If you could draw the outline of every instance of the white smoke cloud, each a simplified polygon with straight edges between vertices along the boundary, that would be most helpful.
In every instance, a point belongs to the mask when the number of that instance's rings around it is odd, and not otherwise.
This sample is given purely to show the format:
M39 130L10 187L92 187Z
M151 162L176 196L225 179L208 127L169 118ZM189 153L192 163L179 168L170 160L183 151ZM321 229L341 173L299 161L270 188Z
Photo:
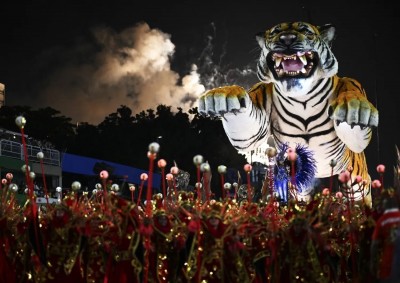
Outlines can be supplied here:
M248 89L258 81L255 69L256 64L254 61L254 66L245 66L241 68L235 67L231 67L231 63L226 58L228 53L226 49L228 44L232 44L223 39L223 43L219 45L215 43L217 40L217 29L215 23L210 23L210 32L206 38L204 47L200 53L200 55L196 63L198 67L197 71L200 75L200 81L202 85L204 85L206 90L221 86L236 84Z
M175 45L171 42L170 35L159 30L150 28L147 23L141 23L131 28L128 28L118 33L108 28L98 28L93 31L95 47L82 44L68 51L71 60L61 63L46 80L35 101L58 110L64 115L72 118L74 122L87 122L98 125L108 114L114 113L119 106L125 105L131 108L135 114L148 109L154 109L161 104L172 106L172 111L179 107L186 111L195 106L196 100L205 89L200 82L200 76L197 72L197 66L193 65L191 72L182 78L179 74L171 69L170 63L175 51Z

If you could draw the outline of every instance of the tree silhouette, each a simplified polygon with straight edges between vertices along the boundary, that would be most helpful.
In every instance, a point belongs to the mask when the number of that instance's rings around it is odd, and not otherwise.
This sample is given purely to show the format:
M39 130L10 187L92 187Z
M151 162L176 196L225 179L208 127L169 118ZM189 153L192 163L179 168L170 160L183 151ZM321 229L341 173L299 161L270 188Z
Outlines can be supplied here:
M12 107L8 106L2 106L0 109L0 124L8 130L18 132L19 130L15 123L15 118L21 115L25 117L27 121L27 124L24 129L24 133L39 141L48 142L57 149L62 150L66 149L74 137L75 135L74 126L71 122L71 118L64 116L57 110L50 107L40 108L37 110L33 110L27 106L16 106Z
M160 145L160 151L157 156L158 159L162 158L167 161L166 173L168 173L171 167L176 165L182 170L190 174L190 186L194 186L197 179L196 168L193 162L193 156L200 154L210 164L212 176L211 187L216 196L220 196L220 179L217 169L219 165L224 165L234 172L241 171L246 161L232 146L225 133L220 119L200 116L196 108L192 108L186 114L181 107L177 112L172 112L171 106L159 105L155 110L151 109L134 114L129 107L122 105L110 114L97 126L86 123L75 125L71 124L71 119L61 115L58 111L48 107L37 110L32 110L28 107L11 107L3 106L0 110L0 122L12 131L16 131L15 118L19 115L25 115L29 124L26 130L34 138L47 140L54 144L57 149L70 153L109 161L147 170L149 166L149 160L147 154L149 144L157 141ZM160 170L156 165L155 171Z

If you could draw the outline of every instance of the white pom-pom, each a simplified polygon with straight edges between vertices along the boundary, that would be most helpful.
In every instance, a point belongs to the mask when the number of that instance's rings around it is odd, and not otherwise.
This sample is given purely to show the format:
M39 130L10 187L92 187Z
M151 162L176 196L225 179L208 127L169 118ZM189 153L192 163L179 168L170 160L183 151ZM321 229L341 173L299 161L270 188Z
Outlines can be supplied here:
M202 163L200 167L200 170L203 172L209 172L210 170L210 165L207 163Z
M225 174L227 171L227 167L223 165L219 165L221 166L218 166L218 172L221 174Z
M171 166L170 172L171 174L176 175L179 173L179 168L177 166L173 166L172 168Z
M204 160L202 155L196 155L195 157L194 155L193 161L196 166L198 166L202 164L203 163L203 159Z
M11 183L9 186L9 188L12 192L16 193L18 191L18 187L15 183Z
M71 189L74 191L80 190L81 188L81 183L78 181L74 181L71 185Z
M34 172L29 172L29 176L32 180L35 179L36 175Z
M25 117L21 116L17 116L19 117L16 117L15 122L17 126L21 129L24 128L25 124L26 126L26 121Z
M119 191L119 185L117 184L112 184L111 189L111 190L116 192Z
M160 145L156 142L154 142L150 144L148 148L150 153L155 154L153 153L158 153L159 151Z
M230 190L231 186L232 185L228 182L224 184L224 189L226 190Z
M21 171L25 173L26 173L27 170L30 171L30 167L28 164L28 166L24 164L21 168Z

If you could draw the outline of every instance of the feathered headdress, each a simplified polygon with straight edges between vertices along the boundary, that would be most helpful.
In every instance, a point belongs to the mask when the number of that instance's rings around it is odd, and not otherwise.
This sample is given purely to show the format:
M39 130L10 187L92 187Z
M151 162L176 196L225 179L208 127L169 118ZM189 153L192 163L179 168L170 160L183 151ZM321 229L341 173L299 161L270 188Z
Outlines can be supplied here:
M295 150L297 157L294 161L293 167L291 162L288 158L287 151L289 147L287 143L285 143L280 145L278 149L278 153L276 157L275 176L275 187L281 197L285 200L287 200L284 192L287 191L288 181L292 182L295 186L298 192L301 193L305 190L312 186L316 171L316 162L313 155L313 152L304 145L298 144L296 145ZM293 169L295 170L294 175L294 181L291 170Z

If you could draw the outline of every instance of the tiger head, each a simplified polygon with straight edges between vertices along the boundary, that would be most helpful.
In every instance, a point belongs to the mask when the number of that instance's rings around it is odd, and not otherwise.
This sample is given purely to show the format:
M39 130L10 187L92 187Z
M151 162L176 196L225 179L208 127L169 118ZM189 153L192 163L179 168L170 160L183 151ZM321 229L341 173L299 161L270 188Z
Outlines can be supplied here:
M257 35L256 38L261 48L261 53L257 68L257 74L259 79L266 83L273 83L282 91L291 96L297 96L306 94L315 84L319 79L330 77L334 75L338 72L338 63L330 47L335 35L335 29L332 25L316 26L303 22L288 22L279 24L264 32Z

